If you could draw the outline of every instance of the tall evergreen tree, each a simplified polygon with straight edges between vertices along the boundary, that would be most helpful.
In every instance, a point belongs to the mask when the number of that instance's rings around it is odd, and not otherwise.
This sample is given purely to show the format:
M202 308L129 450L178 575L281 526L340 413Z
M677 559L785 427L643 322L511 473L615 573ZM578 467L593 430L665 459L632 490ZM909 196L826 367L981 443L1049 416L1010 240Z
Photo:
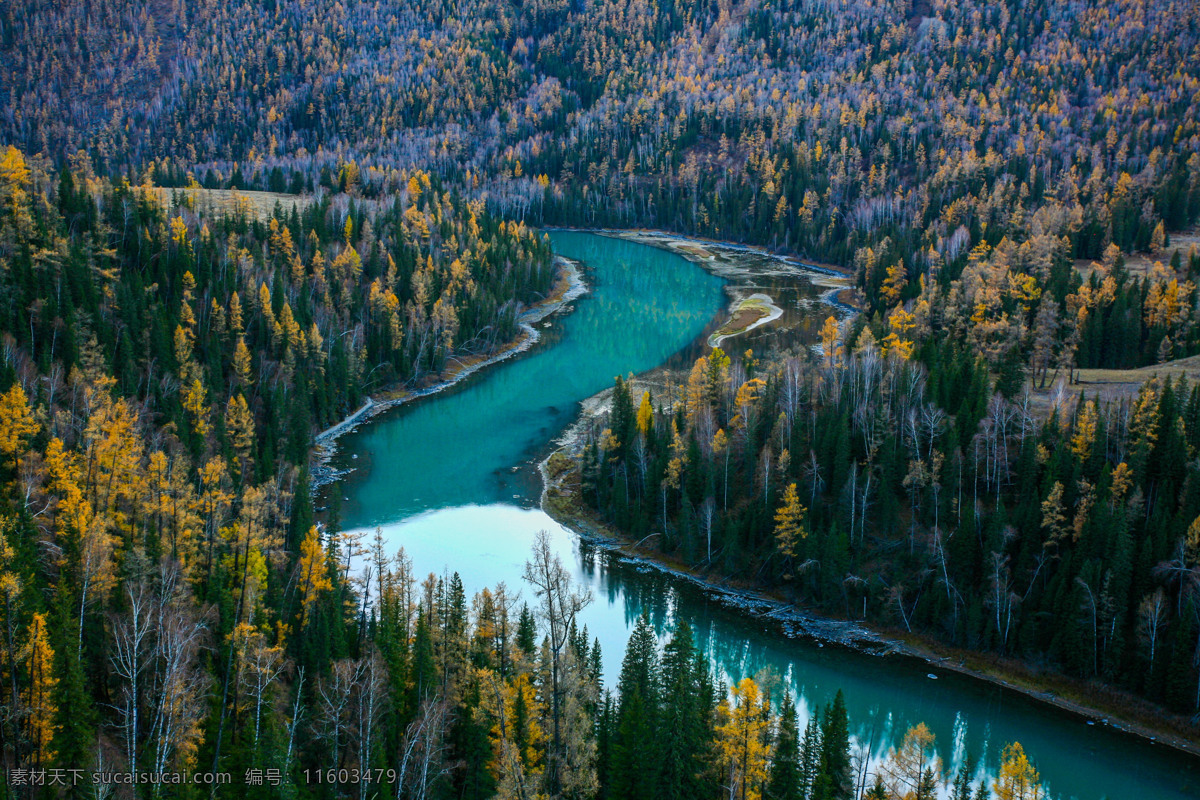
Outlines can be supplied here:
M796 709L790 694L785 693L782 703L782 709L777 732L769 779L765 794L769 800L804 800L804 788L802 784L802 761L800 749L801 742Z
M666 800L685 800L704 795L701 774L704 768L703 758L713 742L705 724L704 706L708 701L702 684L701 657L695 648L691 627L682 620L664 649L662 665L662 706L659 729L670 733L660 738L659 767L660 797Z
M854 781L851 760L848 717L842 691L838 690L832 703L825 708L821 728L821 756L818 775L814 782L812 800L852 800L854 792Z
M658 658L656 638L645 611L636 624L629 640L618 684L620 694L612 763L613 796L633 800L655 797L656 787L654 778L659 753Z

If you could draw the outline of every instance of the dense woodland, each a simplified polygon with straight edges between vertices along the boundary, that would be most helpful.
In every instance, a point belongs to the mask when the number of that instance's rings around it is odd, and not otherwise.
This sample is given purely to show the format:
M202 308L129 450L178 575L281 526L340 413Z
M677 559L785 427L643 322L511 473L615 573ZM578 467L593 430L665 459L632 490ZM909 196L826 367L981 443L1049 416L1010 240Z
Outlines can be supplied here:
M6 766L279 771L291 784L240 789L236 796L559 797L921 798L950 783L954 797L1035 798L1037 778L1019 746L1009 748L995 787L974 786L972 769L944 775L919 727L882 763L852 752L840 703L804 720L753 681L721 687L682 628L660 652L642 624L610 693L603 691L597 649L571 623L579 597L544 549L532 554L524 591L502 587L468 600L453 575L421 581L402 556L314 525L310 485L312 436L382 388L421 386L453 359L490 354L516 336L519 312L553 290L551 252L529 225L650 226L761 245L852 269L864 312L850 325L826 324L819 352L709 353L676 390L644 398L618 380L610 418L596 428L579 464L582 498L612 525L700 568L762 584L824 609L1122 687L1189 716L1200 704L1200 385L1158 378L1130 398L1097 399L1071 386L1077 368L1137 368L1200 352L1200 255L1170 246L1200 215L1200 8L1194 2L721 0L483 0L305 0L26 2L0 7L0 713L0 751ZM153 187L258 189L281 193L273 213L207 210L182 190L164 205ZM350 781L332 769L383 770L381 787ZM138 796L202 796L208 788L143 787ZM1048 401L1029 387L1061 386Z
M0 160L0 279L5 302L0 432L0 582L4 638L0 651L0 749L11 796L201 797L215 791L204 785L95 788L92 771L156 775L226 773L233 781L216 793L235 797L635 797L839 800L860 796L933 798L945 786L960 800L1040 796L1038 773L1017 742L1006 748L992 786L967 761L951 772L938 761L929 729L918 724L883 758L852 742L842 696L803 723L790 697L770 698L752 677L728 688L716 681L685 624L660 646L645 617L636 625L614 693L603 691L600 650L574 620L588 601L542 537L525 565L525 586L482 591L468 600L457 573L418 580L404 551L314 526L307 468L313 428L351 409L381 369L389 382L418 380L453 352L486 351L513 334L515 310L548 290L550 273L548 245L520 225L499 221L415 174L392 203L367 203L341 194L260 220L237 208L223 215L196 214L183 198L168 212L144 189L50 166L11 147ZM662 740L662 725L681 734Z
M999 652L1079 677L1115 683L1189 716L1200 711L1200 463L1200 389L1185 378L1150 380L1135 397L1107 402L1070 394L1048 410L1024 388L1005 398L983 357L952 337L930 337L919 343L859 323L842 334L831 316L822 357L796 356L761 362L750 352L735 360L718 350L696 362L687 383L656 403L647 391L635 402L627 382L618 379L606 424L596 424L580 465L582 498L621 530L702 568L769 586L845 617L877 622L967 648Z
M285 190L337 184L343 166L354 163L365 187L384 192L404 169L419 167L483 193L502 210L531 219L597 225L647 225L778 246L864 270L864 284L875 290L897 263L914 279L980 243L1049 237L1072 257L1099 258L1110 243L1127 251L1147 249L1200 212L1200 132L1195 95L1200 86L1200 10L1191 2L954 2L769 0L745 6L712 0L651 3L489 0L468 6L437 0L181 4L125 0L102 4L27 3L0 14L5 137L26 149L60 158L84 150L102 173L133 169L163 185L186 183L189 172L205 185ZM886 254L867 266L859 252L886 242Z

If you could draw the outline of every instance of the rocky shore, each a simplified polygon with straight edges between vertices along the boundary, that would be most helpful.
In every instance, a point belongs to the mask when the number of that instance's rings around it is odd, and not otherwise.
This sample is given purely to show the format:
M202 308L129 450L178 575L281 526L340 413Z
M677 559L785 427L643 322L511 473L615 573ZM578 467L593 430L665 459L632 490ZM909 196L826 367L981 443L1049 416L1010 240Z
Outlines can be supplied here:
M750 616L774 620L788 636L803 637L881 657L915 658L929 665L931 678L940 672L955 673L986 682L1066 711L1090 723L1111 727L1200 757L1200 743L1187 719L1163 716L1160 710L1125 695L1093 701L1087 696L1092 686L1039 673L1023 663L945 647L920 636L896 634L853 621L835 619L812 612L748 586L736 584L720 576L705 574L630 541L599 519L578 500L578 473L574 470L590 429L611 409L612 389L607 389L583 401L581 415L555 442L556 449L538 465L543 481L542 510L595 546L646 569L653 569L696 585L715 599ZM740 253L756 260L784 258L749 248L643 231L596 231L669 249L702 266L726 277L744 278L752 273L735 255ZM630 388L635 398L648 389L657 397L686 377L660 368L635 377ZM842 279L828 283L819 300L852 316L859 310L844 300L851 290L848 280ZM714 251L725 251L719 260Z
M555 261L559 274L554 289L547 298L524 311L517 320L522 332L517 339L491 355L460 359L454 359L456 363L438 375L427 385L412 389L399 389L383 392L377 397L368 396L362 407L334 425L316 435L311 472L314 488L330 483L345 473L330 466L338 438L376 415L401 404L442 391L482 369L507 359L532 347L541 337L536 325L588 291L579 264L567 258L556 256Z

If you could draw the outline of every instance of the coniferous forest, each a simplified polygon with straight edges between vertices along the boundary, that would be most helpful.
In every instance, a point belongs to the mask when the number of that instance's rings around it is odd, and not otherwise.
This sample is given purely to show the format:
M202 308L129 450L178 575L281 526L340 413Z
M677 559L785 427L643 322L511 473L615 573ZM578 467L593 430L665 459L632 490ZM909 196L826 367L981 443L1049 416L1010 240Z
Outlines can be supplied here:
M593 599L542 536L525 561L521 583L468 593L455 570L424 576L397 543L339 527L337 509L319 509L313 483L337 477L313 454L318 435L379 396L426 391L464 367L504 353L523 335L524 313L561 295L564 277L544 228L647 228L756 246L844 273L852 316L821 312L820 336L752 350L732 338L651 390L623 376L563 467L577 514L702 578L765 591L788 604L933 647L1023 666L1172 725L1194 744L1200 709L1200 214L1200 4L1188 1L1003 0L576 0L288 0L63 2L18 0L0 6L0 742L5 798L726 798L730 800L1029 800L1044 797L1035 754L1007 741L993 770L940 761L930 728L915 724L879 759L853 737L844 695L806 715L769 674L726 680L687 623L659 632L645 614L633 625L619 673L605 676L599 642L578 619ZM95 774L187 776L185 783L96 784Z

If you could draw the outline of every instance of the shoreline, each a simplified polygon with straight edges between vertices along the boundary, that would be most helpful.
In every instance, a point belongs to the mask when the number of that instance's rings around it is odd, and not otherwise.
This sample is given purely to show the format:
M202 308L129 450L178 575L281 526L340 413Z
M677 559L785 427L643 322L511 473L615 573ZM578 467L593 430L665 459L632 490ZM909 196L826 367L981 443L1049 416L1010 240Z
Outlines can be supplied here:
M766 618L778 622L790 638L805 636L821 642L846 646L866 654L880 656L904 653L904 644L850 621L838 620L808 613L793 605L748 586L714 581L711 577L699 574L686 564L665 559L659 554L640 549L593 515L568 503L570 495L562 494L561 472L556 476L550 463L556 455L562 457L562 447L554 451L538 465L543 481L541 508L547 515L597 548L689 583L701 590L716 597L722 603L757 618Z
M768 618L778 623L783 635L844 647L869 656L913 658L934 670L952 673L1015 693L1086 721L1090 725L1100 725L1200 759L1200 741L1175 730L1176 725L1160 726L1134 718L1162 712L1148 704L1130 717L1131 709L1122 703L1138 703L1138 698L1115 696L1111 709L1059 694L1088 686L1064 675L1040 682L1025 663L991 654L948 647L920 635L904 635L860 621L844 620L814 612L757 588L698 572L694 567L638 546L581 507L564 482L577 474L569 469L556 471L551 461L570 458L563 453L574 444L568 440L537 465L544 482L540 507L548 516L593 546L633 563L690 583L729 608L755 618ZM988 662L991 666L969 666L969 660ZM1186 725L1181 718L1172 717L1166 721ZM591 419L583 415L572 429ZM569 430L564 441L578 433ZM595 404L599 395L588 399ZM1120 691L1101 686L1101 690Z
M958 674L1026 697L1097 725L1101 725L1200 758L1200 734L1189 734L1186 718L1165 715L1165 711L1115 688L1054 674L1040 675L1027 663L989 653L958 649L929 638L812 612L757 588L701 573L691 566L641 548L580 507L565 489L573 471L551 463L557 459L574 459L582 442L584 429L607 410L612 389L606 389L582 401L580 415L552 445L551 453L537 465L543 486L539 505L547 515L596 547L690 583L713 595L718 601L752 616L773 618L787 636L795 638L802 636L876 656L897 656L917 659L933 669ZM669 249L703 268L711 266L696 253L669 246L668 239L687 241L668 233L657 239L638 236L639 232L590 231ZM853 315L860 311L842 300L841 294L847 286L832 286L820 295L820 301ZM1110 693L1111 702L1100 703L1070 696L1091 691ZM662 367L635 376L635 383L659 382ZM734 246L739 250L773 258L779 257L745 246Z
M840 278L848 279L853 277L852 271L838 265L803 259L799 256L775 252L760 246L677 233L661 229L647 228L584 228L557 226L544 226L542 230L574 231L609 236L666 248L678 252L668 245L672 240L680 242L719 247L725 249L744 252L770 258L794 268Z
M1085 686L1041 680L1022 662L1006 665L994 654L954 649L920 636L901 637L886 629L814 613L748 585L718 579L639 547L578 507L570 508L570 499L562 494L563 480L573 474L569 469L554 473L551 462L579 444L582 429L604 411L611 388L583 400L581 414L551 446L551 452L537 466L543 484L539 505L547 515L596 547L692 584L726 605L752 617L772 619L791 638L807 637L878 657L895 656L918 659L933 669L956 673L1022 695L1098 725L1103 725L1200 758L1200 740L1129 718L1120 698L1114 699L1115 707L1110 709L1060 696L1057 688ZM441 379L428 387L377 400L369 396L360 408L315 436L311 486L315 488L336 480L342 473L328 467L340 436L391 407L447 389L481 369L528 350L541 336L534 326L588 291L577 263L556 254L555 261L562 271L552 294L523 312L518 319L523 334L495 354L443 371ZM571 229L635 241L673 251L704 269L712 267L698 256L669 246L666 240L690 241L686 238L664 233L660 239L642 238L644 232ZM819 300L854 315L860 311L840 300L845 285L828 287ZM783 257L747 246L693 239L695 243L710 244L777 260L794 267ZM969 659L989 661L993 668L967 665ZM639 380L661 371L661 367L638 376ZM1154 714L1159 710L1147 707L1145 713ZM849 277L831 270L825 274ZM821 269L800 264L801 269Z
M337 450L337 439L380 413L413 400L431 395L453 386L475 373L527 350L540 340L542 334L534 326L589 291L578 262L556 254L553 261L559 270L559 277L550 295L522 312L516 319L522 332L517 338L489 356L464 359L449 358L458 362L455 367L443 370L434 383L416 390L385 390L380 400L369 396L360 408L314 437L311 467L311 487L315 489L333 482L348 472L331 469L330 463Z
M855 292L850 272L839 267L810 263L793 256L776 253L762 247L681 235L653 229L597 229L555 228L590 233L650 246L673 253L727 282L725 289L729 299L725 312L725 320L707 340L708 347L719 347L725 342L781 320L785 331L787 323L781 301L762 292L756 279L775 277L802 278L821 290L812 302L826 305L840 316L839 323L843 325L862 311L850 302ZM740 312L755 307L762 312L760 317L742 328L734 324Z

